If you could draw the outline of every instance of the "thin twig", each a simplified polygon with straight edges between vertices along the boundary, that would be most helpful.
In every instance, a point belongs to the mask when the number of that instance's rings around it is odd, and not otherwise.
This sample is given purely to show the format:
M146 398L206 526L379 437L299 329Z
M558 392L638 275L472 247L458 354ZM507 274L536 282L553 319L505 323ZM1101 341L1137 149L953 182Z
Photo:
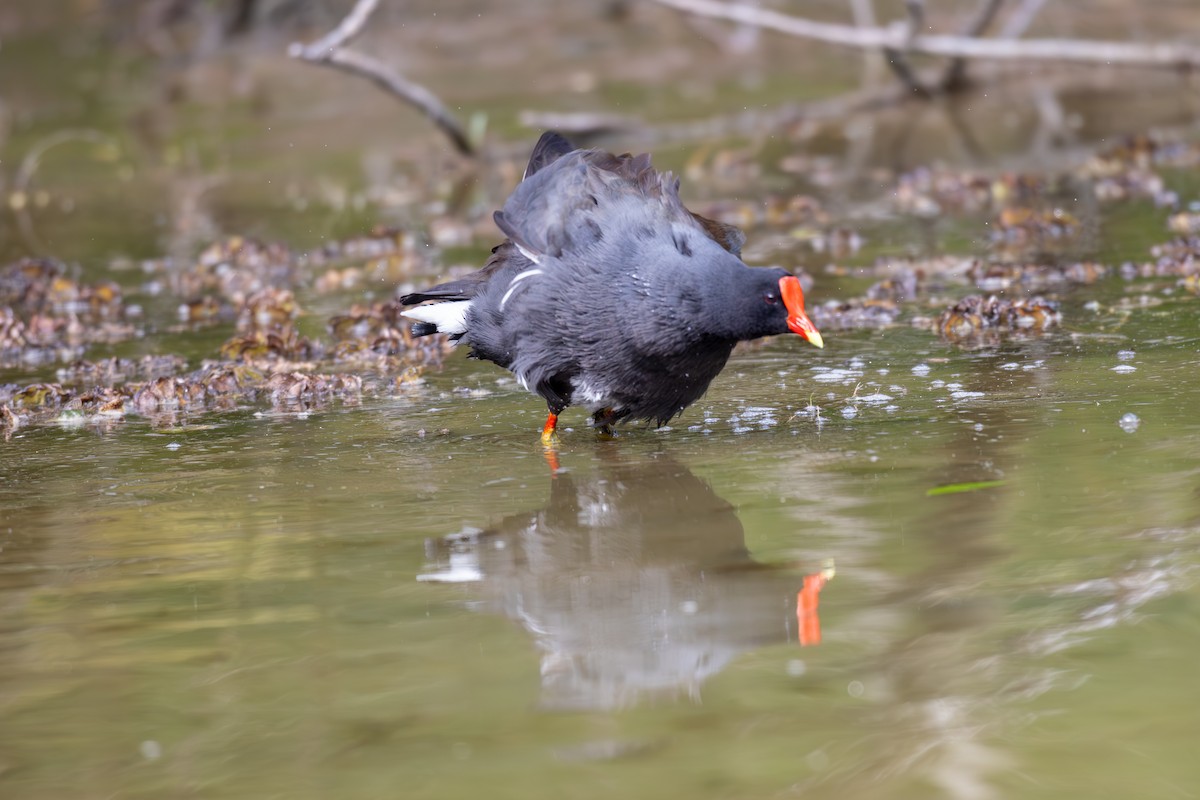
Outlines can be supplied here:
M378 5L378 0L359 0L346 17L327 35L310 44L294 43L288 49L289 56L315 65L326 66L368 79L386 91L419 110L447 136L462 155L473 158L477 152L464 128L435 94L424 86L409 80L381 60L344 47L361 33L368 19Z
M366 78L418 108L450 138L460 153L467 156L473 156L475 151L465 131L441 101L426 87L408 80L377 59L353 50L339 49L332 52L325 61L331 66Z
M975 16L962 30L962 35L973 38L982 36L991 25L1002 6L1006 0L982 0L980 7Z
M921 82L909 63L907 55L912 43L925 27L925 10L923 0L906 0L904 4L909 17L904 26L904 44L902 48L885 47L883 51L887 64L895 75L913 94L923 97L929 97L932 93L925 84Z
M359 0L343 20L332 30L322 38L308 45L294 43L288 54L307 60L314 61L326 57L336 49L348 44L361 33L366 23L377 7L379 0Z
M979 10L975 16L962 31L963 36L973 38L980 37L985 33L1003 4L1005 0L982 0ZM940 92L951 93L962 90L966 85L967 58L957 57L950 61L939 83Z
M917 54L1003 61L1036 61L1135 67L1148 67L1184 70L1200 69L1200 49L1179 45L1067 39L1035 39L1021 40L921 34L909 43L908 51ZM659 3L687 13L699 14L762 27L791 35L859 49L904 49L905 30L893 28L859 28L846 25L818 22L759 8L750 8L712 0L654 0Z

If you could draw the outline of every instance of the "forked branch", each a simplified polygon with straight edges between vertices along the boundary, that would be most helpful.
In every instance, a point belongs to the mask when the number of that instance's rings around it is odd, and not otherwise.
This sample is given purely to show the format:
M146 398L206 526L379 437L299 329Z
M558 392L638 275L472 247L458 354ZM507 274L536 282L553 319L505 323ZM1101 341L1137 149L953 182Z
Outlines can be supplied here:
M371 15L378 5L378 0L358 0L355 6L335 28L319 40L306 45L298 42L291 45L288 52L291 57L316 65L329 67L366 78L389 93L419 110L437 126L451 141L457 150L466 157L475 157L476 151L464 128L434 93L422 85L409 80L389 65L371 56L347 48L348 44L361 33Z

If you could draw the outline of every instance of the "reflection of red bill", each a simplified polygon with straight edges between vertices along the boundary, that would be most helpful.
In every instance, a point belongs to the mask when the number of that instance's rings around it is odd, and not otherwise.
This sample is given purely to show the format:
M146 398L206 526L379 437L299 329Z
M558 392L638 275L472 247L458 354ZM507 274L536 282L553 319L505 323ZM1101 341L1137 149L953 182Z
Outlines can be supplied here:
M799 641L802 646L821 644L821 632L818 611L820 591L835 573L832 563L820 572L805 576L803 587L798 594L797 605L797 617L799 628Z

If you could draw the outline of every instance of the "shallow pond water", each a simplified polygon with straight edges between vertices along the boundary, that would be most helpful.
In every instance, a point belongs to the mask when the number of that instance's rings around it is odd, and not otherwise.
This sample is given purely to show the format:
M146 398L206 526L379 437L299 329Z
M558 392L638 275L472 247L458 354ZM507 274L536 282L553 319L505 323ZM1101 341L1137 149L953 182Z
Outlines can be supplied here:
M407 394L309 415L235 412L171 430L132 420L109 432L48 428L17 431L0 466L2 581L0 780L14 796L264 796L737 797L800 794L812 797L1189 797L1200 783L1194 759L1200 620L1195 338L1189 309L1175 309L1101 337L1086 326L978 354L932 344L925 333L900 330L832 336L824 353L784 339L737 357L706 398L665 431L633 429L603 441L569 413L555 471L535 439L541 408L493 368L458 359ZM834 572L821 591L798 603L805 579ZM1141 420L1131 434L1117 423L1129 412Z
M0 441L0 796L19 798L696 798L1194 798L1200 795L1200 581L1200 349L1195 298L1173 283L1109 280L1063 292L1063 326L975 350L946 344L925 328L826 331L824 351L784 338L739 351L706 396L665 429L627 427L614 439L598 438L577 409L562 416L562 444L551 456L536 438L546 410L499 369L455 355L416 384L300 412L249 405L191 416L23 425ZM182 352L194 366L234 333L232 320L199 331L176 325L177 296L152 292L135 259L185 251L221 233L254 233L304 249L384 222L419 227L458 212L417 192L450 180L408 164L437 149L423 123L326 74L276 81L292 67L236 56L113 91L122 102L96 103L94 87L135 79L142 66L96 67L103 50L19 39L0 50L0 91L20 112L0 150L5 175L54 129L97 126L121 141L120 156L65 145L43 159L27 205L0 220L2 262L43 249L117 283L144 309L145 335L88 349L87 358ZM761 259L809 268L818 280L809 302L860 294L870 279L852 270L880 255L987 252L988 232L981 216L880 213L897 173L933 161L1045 166L1148 125L1189 125L1196 113L1174 94L1130 88L1064 91L1051 109L994 92L964 109L936 103L765 137L760 174L717 145L670 144L658 162L681 170L692 196L766 206L764 197L814 193L866 235L867 246L838 277L821 270L831 258L796 244L773 250L751 233ZM407 66L490 114L499 139L527 105L688 119L832 93L857 84L858 60L772 39L737 73L694 33L665 42L653 16L622 32L639 58L627 61L591 11L563 11L568 37L534 4L502 25L426 25ZM1165 239L1164 211L1143 201L1086 210L1066 187L1064 205L1089 227L1077 256L1117 265ZM306 333L353 302L390 296L392 282L323 295L298 286ZM422 264L431 272L481 259L492 242L469 239ZM0 383L53 381L58 363L0 368ZM1195 168L1167 176L1185 203L1200 191ZM479 77L471 42L497 50L495 72ZM511 44L529 31L553 42L514 58ZM584 53L592 66L561 77L562 63ZM28 69L55 54L73 69ZM47 84L9 85L18 73ZM802 66L822 79L796 83Z

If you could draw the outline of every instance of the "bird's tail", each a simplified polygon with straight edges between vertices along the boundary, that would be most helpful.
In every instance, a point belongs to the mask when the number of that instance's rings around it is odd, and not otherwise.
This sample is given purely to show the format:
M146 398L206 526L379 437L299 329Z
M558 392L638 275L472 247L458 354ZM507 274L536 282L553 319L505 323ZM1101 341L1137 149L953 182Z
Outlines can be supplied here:
M422 336L441 332L458 338L467 332L466 318L472 302L467 300L441 302L430 303L405 309L401 315L416 321L411 328L413 336Z

